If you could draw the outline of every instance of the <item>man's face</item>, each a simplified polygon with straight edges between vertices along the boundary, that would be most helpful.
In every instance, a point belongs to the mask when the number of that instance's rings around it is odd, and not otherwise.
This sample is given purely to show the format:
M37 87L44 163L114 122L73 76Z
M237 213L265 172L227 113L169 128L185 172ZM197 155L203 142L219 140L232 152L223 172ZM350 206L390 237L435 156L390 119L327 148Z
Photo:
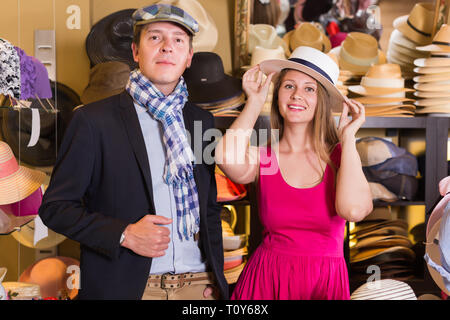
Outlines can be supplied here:
M141 31L139 48L134 42L132 45L134 59L139 65L141 72L162 92L167 95L173 91L185 69L191 65L193 51L190 47L189 42L190 38L184 29L170 22L156 22L148 24Z

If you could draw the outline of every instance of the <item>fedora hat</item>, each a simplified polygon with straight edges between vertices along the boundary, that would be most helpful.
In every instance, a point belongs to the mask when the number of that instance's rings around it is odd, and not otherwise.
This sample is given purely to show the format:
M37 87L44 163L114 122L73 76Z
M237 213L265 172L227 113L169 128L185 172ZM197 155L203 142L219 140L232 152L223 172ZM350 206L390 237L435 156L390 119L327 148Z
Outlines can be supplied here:
M340 46L335 48L340 48L338 58L339 56L339 64L341 69L348 70L354 72L367 72L371 65L383 63L384 55L378 48L378 41L371 35L359 32L350 32Z
M187 85L189 94L189 101L196 103L202 103L215 102L232 98L240 95L243 93L240 79L225 74L222 59L216 53L210 52L198 52L193 55L191 66L187 69L185 71L183 75Z
M416 97L423 98L450 98L450 91L436 92L435 92L416 91L415 90L414 94Z
M0 94L12 97L16 99L20 99L21 93L20 66L20 58L18 54L13 45L8 41L4 39L0 38L0 52L2 53L0 56L0 70L1 74L0 81Z
M392 46L395 46L396 48L400 47L416 52L420 52L420 51L416 49L417 45L416 43L412 41L407 38L399 31L395 29L391 32L391 33L388 44L388 48Z
M27 168L18 164L10 147L6 142L0 141L0 204L2 205L14 203L23 200L37 190L41 186L45 179L45 174L40 171Z
M426 52L424 52L413 49L407 48L394 43L390 43L387 52L396 52L405 56L415 58L426 58L430 55Z
M418 83L414 84L414 89L415 89L419 91L450 91L450 81L446 80L448 81L431 82L425 83Z
M437 285L445 294L450 295L450 258L449 254L450 250L449 248L450 240L449 242L450 232L450 217L449 213L450 209L449 203L447 203L444 214L433 226L427 236L427 241L424 258L427 263L428 270L432 278Z
M118 61L109 61L107 62L100 63L91 68L90 73L90 77L88 85L84 90L81 96L81 103L86 104L106 98L117 94L124 90L129 78L130 70L128 64Z
M395 50L392 50L392 46L387 52L387 58L388 62L391 62L396 63L396 61L397 61L401 62L399 64L409 68L412 69L413 67L413 62L415 58L415 57L407 55Z
M402 92L415 91L409 88L405 88L400 67L398 64L388 63L390 64L380 64L371 66L363 78L362 76L360 85L352 86L348 87L349 91L365 96L380 96Z
M434 37L430 45L417 47L416 46L417 50L430 52L449 53L450 53L450 26L446 24L443 24L440 28L439 30Z
M193 17L198 24L198 32L196 32L193 41L193 48L194 52L213 51L217 44L218 40L218 30L215 22L208 12L204 8L199 1L195 0L161 0L156 4L167 4L172 5L179 8L183 10Z
M351 294L350 299L353 300L418 300L412 288L406 283L401 281L390 279L380 279L382 280L371 281L365 283L359 287Z
M302 46L295 49L290 56L288 60L284 60L276 59L263 61L260 65L261 70L264 74L268 75L274 71L277 75L284 69L293 69L304 73L310 76L320 83L326 90L331 99L330 102L333 102L332 109L333 112L340 112L342 109L342 105L345 98L341 93L337 87L337 83L339 74L339 67L330 56L314 48ZM276 77L273 77L274 82Z
M276 48L267 48L259 46L255 46L251 55L250 65L242 66L241 68L246 71L247 70L256 65L261 63L263 61L273 59L286 59L285 53L284 49L280 46Z
M113 13L104 17L93 25L86 39L85 45L87 54L92 66L94 66L99 63L110 61L121 61L129 65L130 69L134 69L137 65L133 58L131 46L133 38L133 24L132 15L137 9L125 9Z
M430 3L418 3L414 5L414 6L409 15L401 16L395 19L393 23L393 27L398 30L406 37L419 45L424 45L429 44L432 40L432 34L434 22L434 4Z
M68 298L72 300L75 299L78 294L78 289L73 285L71 289L68 285L68 280L71 275L66 270L71 266L80 266L79 261L75 259L67 257L57 256L58 257L45 258L38 261L31 265L20 275L19 280L21 282L36 284L40 286L41 295L43 299L50 297L62 299ZM75 275L75 277L79 277L79 275ZM79 278L77 282L79 283Z
M328 37L312 23L307 22L303 22L293 30L290 31L283 36L283 39L288 46L291 51L294 51L297 47L301 46L305 46L312 47L316 49L325 53L329 52L331 48L331 43Z
M248 49L250 54L252 54L256 46L257 46L269 49L275 49L281 46L284 51L286 56L290 55L289 47L282 38L279 37L274 26L266 24L250 24L248 30L249 33L248 38Z

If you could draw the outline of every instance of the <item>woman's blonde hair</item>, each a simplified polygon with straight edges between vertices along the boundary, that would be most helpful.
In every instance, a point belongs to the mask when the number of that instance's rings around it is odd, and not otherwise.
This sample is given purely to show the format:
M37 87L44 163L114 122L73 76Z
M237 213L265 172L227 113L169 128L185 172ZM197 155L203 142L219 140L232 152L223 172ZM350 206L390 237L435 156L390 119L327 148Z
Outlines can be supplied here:
M331 103L330 98L325 88L317 81L318 85L317 96L317 104L312 124L313 146L319 158L326 162L332 168L334 173L336 172L335 166L331 160L330 155L334 148L339 142L338 133L331 109L330 104ZM284 120L280 113L278 103L278 93L285 75L290 70L300 71L293 69L283 69L279 74L275 82L274 86L271 110L271 129L279 129L279 139L282 139L284 132Z

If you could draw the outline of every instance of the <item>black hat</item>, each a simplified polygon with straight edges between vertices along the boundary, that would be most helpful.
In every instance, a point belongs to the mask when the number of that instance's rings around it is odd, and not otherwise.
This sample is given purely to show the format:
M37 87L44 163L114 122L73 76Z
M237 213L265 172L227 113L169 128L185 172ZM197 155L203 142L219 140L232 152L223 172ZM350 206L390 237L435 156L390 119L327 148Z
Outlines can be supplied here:
M45 111L41 105L42 102L47 110L51 111L52 109L47 100L41 100L41 103L36 99L29 99L32 103L30 108L35 108L39 110L40 120L40 136L38 142L33 147L26 147L31 138L32 120L32 110L24 108L18 111L11 108L7 109L3 109L2 122L0 127L2 136L4 141L9 144L14 154L20 161L32 166L52 166L56 160L57 151L65 131L72 116L72 112L73 108L81 104L78 94L68 87L60 83L55 84L52 80L51 87L53 94L53 98L49 100L52 105L59 110L57 113Z
M103 18L92 27L86 39L86 51L91 63L91 67L99 63L110 61L119 61L127 63L133 71L138 64L134 61L131 46L133 38L133 24L132 15L137 9L126 9L115 12Z
M221 60L220 56L212 52L198 52L193 55L191 66L184 72L183 76L187 84L189 95L189 101L195 103L207 103L216 102L233 98L243 93L242 89L241 80L225 74L222 60Z

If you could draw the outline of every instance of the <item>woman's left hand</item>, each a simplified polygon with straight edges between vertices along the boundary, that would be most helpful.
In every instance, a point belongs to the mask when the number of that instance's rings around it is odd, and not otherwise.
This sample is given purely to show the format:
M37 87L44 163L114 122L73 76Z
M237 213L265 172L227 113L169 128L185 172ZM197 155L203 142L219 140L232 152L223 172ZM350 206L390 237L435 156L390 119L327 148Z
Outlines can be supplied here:
M350 138L354 139L357 132L362 125L365 121L365 108L360 102L346 98L343 103L343 107L338 126L338 132L339 138L341 142L346 139ZM351 116L351 119L349 119L349 112Z

